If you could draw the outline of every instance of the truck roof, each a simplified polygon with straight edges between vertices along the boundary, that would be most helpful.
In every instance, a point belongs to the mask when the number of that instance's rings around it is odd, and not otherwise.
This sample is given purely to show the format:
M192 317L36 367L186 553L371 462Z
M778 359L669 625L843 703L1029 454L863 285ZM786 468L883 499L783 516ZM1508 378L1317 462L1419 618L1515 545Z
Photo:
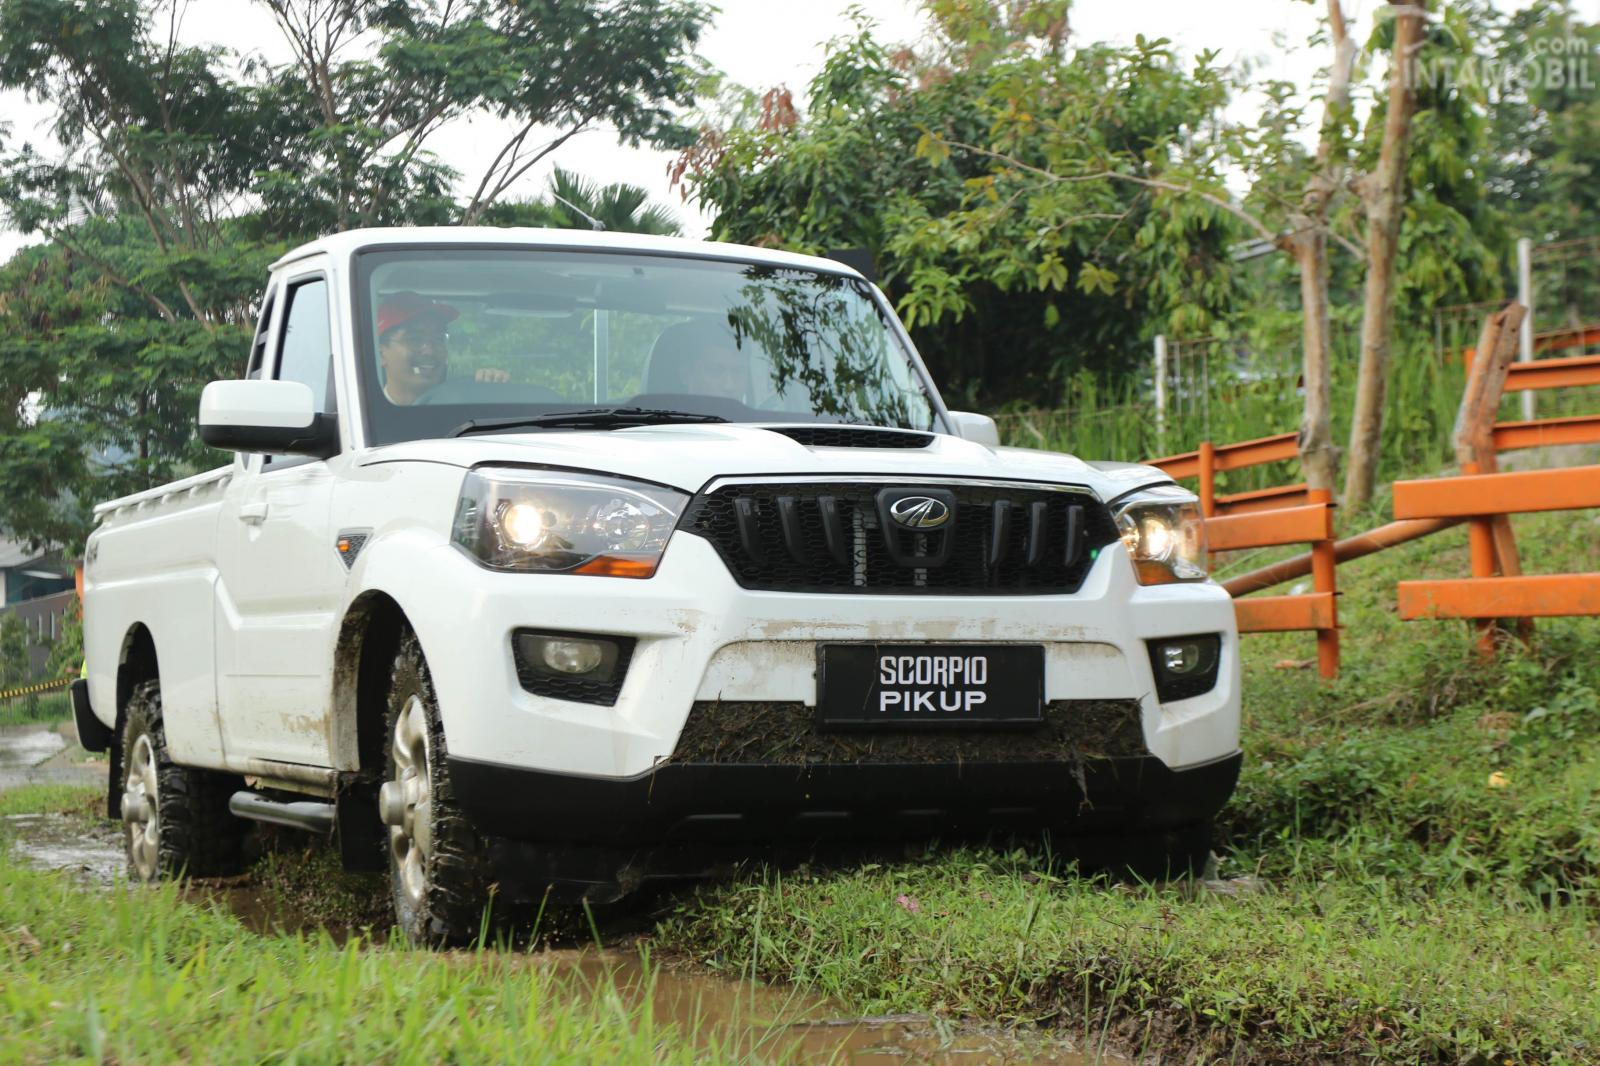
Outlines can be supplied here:
M273 269L305 257L325 253L345 257L361 250L400 245L483 245L534 246L559 249L639 252L731 260L827 272L862 277L855 269L834 260L773 249L726 243L617 232L517 227L461 226L457 227L396 227L355 229L326 236L295 248L273 264Z

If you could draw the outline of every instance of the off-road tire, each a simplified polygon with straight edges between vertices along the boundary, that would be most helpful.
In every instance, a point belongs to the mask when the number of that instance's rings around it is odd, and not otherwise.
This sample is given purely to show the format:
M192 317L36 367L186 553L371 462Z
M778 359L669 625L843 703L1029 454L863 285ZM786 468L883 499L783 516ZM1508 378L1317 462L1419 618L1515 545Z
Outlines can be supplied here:
M165 740L159 681L146 681L135 688L126 707L122 732L121 788L127 794L130 775L136 772L134 754L142 737L148 737L158 800L153 804L157 824L154 868L142 870L134 855L135 823L124 820L124 838L131 880L153 880L230 875L242 868L242 841L248 825L228 812L229 797L245 785L239 776L179 765L170 760Z
M492 874L486 839L479 833L456 801L447 764L448 751L429 670L415 634L407 630L401 637L394 665L385 714L384 783L397 780L396 724L415 698L425 716L428 781L428 815L430 847L422 866L423 882L419 898L405 888L395 830L387 825L390 878L396 924L411 943L441 946L471 944L490 924Z

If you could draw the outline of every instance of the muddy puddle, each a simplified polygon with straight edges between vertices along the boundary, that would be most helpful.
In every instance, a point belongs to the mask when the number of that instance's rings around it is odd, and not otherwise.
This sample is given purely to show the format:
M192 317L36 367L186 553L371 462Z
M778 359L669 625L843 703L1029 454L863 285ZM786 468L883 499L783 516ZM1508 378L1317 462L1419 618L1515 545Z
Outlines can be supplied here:
M464 966L533 968L547 974L579 996L614 997L632 1011L648 1007L658 1022L669 1022L716 1058L750 1053L762 1058L875 1066L879 1064L973 1064L1036 1063L1081 1066L1091 1063L1121 1064L1124 1060L1077 1053L1059 1041L1012 1032L983 1032L954 1027L929 1017L864 1018L851 1015L832 1001L793 989L760 985L643 961L637 949L623 947L601 951L590 948L523 952L462 952L445 955ZM126 875L120 828L113 822L67 814L20 814L2 819L0 839L9 838L12 855L38 867L62 870L94 890L120 884ZM264 935L327 933L341 943L353 934L348 928L327 926L298 911L247 876L188 883L183 894L194 903L215 903L236 915L244 926ZM97 781L92 768L44 766L68 745L52 729L29 729L0 732L0 789L35 780Z
M566 950L526 955L527 964L574 978L579 987L606 994L614 988L625 1003L642 1007L647 1001L656 1019L669 1022L721 1054L750 1054L792 1061L861 1064L964 1064L1037 1063L1085 1066L1090 1063L1122 1064L1122 1060L1077 1054L1059 1042L1004 1032L987 1033L947 1028L924 1016L873 1018L853 1017L828 1000L793 990L643 964L637 954L622 951Z
M106 771L104 762L90 762L62 728L44 724L0 727L0 791L32 783L96 784L104 781Z

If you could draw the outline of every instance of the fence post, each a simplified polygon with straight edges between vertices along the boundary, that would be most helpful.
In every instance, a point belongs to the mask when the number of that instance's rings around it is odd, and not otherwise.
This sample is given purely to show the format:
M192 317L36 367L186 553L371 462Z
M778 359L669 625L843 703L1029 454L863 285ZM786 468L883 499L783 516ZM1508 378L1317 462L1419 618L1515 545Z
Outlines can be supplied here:
M1165 335L1157 334L1154 339L1155 416L1159 450L1164 453L1166 448L1167 378L1167 348Z
M1517 257L1518 303L1528 310L1520 326L1518 362L1528 362L1533 360L1534 331L1532 263L1532 240L1525 237L1518 240L1516 250ZM1530 421L1536 418L1536 402L1534 390L1528 390L1523 393L1521 400L1523 420Z
M1468 528L1470 566L1472 578L1490 578L1496 575L1496 553L1494 539L1493 517L1483 516L1469 519ZM1480 619L1475 623L1478 630L1477 648L1479 656L1486 660L1493 659L1495 652L1495 621L1491 619ZM1463 475L1474 475L1481 472L1478 463L1463 463L1460 468Z
M1203 440L1198 447L1199 491L1202 513L1205 518L1215 517L1215 446L1210 440Z
M1328 680L1337 677L1340 658L1340 641L1338 629L1337 603L1336 552L1334 540L1328 539L1313 543L1311 550L1313 590L1318 593L1327 593L1334 596L1330 610L1332 627L1318 630L1316 636L1320 676ZM1331 507L1333 500L1331 489L1311 489L1307 494L1309 502Z

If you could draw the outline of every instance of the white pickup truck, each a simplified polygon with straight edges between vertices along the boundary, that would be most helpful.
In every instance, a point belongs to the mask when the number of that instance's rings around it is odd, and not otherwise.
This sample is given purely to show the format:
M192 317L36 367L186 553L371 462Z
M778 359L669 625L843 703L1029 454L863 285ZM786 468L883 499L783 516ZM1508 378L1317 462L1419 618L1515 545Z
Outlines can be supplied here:
M109 811L125 822L131 871L139 878L222 872L237 862L247 818L327 832L350 866L389 865L398 924L414 940L458 941L478 931L486 899L614 898L649 878L699 876L740 857L777 857L824 843L1047 831L1186 870L1207 854L1210 820L1232 792L1240 765L1237 636L1230 597L1207 577L1196 500L1153 468L999 446L991 419L948 410L883 294L857 271L831 260L726 244L544 230L416 228L347 232L300 247L274 265L244 377L206 387L198 418L203 440L236 456L221 468L99 506L84 565L87 678L74 693L84 746L111 752Z

